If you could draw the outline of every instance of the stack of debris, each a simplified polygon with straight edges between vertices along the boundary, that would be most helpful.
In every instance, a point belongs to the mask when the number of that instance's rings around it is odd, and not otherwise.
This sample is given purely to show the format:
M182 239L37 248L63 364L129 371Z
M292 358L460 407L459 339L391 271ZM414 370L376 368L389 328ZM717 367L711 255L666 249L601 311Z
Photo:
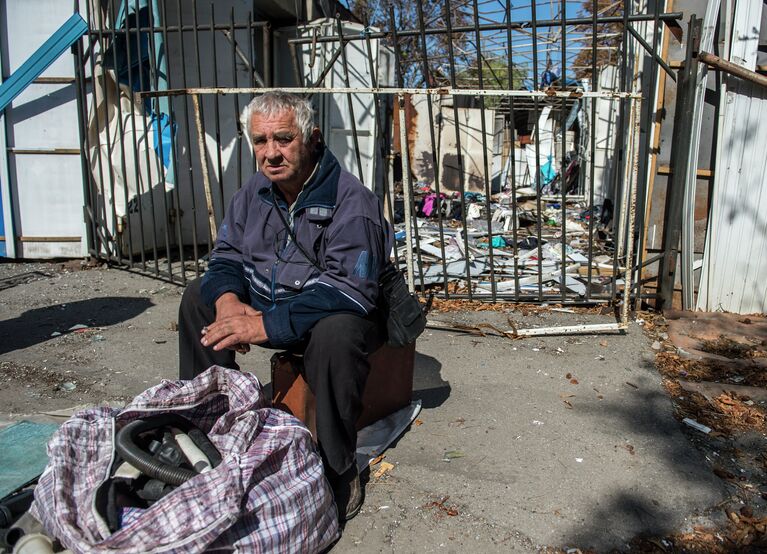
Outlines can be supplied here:
M502 294L537 295L540 289L543 294L561 294L563 267L565 275L564 287L570 296L583 297L604 292L623 268L615 268L611 243L604 231L604 221L599 220L601 210L588 208L580 201L566 201L563 217L561 201L539 200L533 188L518 188L515 199L510 191L491 195L490 201L480 193L466 192L462 201L458 192L453 196L433 193L428 186L416 187L417 227L413 235L414 256L418 263L414 274L416 286L430 286L451 283L455 292L467 291L469 276L473 293L480 295L496 292ZM404 248L406 239L405 223L395 224L398 249Z

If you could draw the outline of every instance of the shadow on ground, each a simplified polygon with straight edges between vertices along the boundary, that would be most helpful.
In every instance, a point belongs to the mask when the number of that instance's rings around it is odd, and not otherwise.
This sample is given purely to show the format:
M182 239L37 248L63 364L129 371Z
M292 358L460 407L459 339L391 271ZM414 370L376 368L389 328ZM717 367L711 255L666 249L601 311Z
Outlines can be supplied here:
M660 475L651 482L632 486L617 479L611 494L600 498L589 512L581 514L580 523L563 534L567 539L563 547L574 547L599 552L624 551L631 539L637 537L662 537L682 532L692 517L710 515L718 517L722 511L713 509L729 495L726 487L714 474L703 453L694 446L680 422L670 416L673 411L668 393L659 391L650 381L657 379L657 371L653 363L644 364L648 374L639 384L630 401L576 406L577 411L602 418L607 426L632 429L632 434L648 439L645 445L653 450L653 455L663 460L665 475ZM631 463L641 463L642 448L629 448Z
M415 356L415 360L413 384L413 396L414 400L421 400L423 408L428 409L437 407L443 404L450 396L451 388L449 382L442 380L441 373L442 364L436 359L430 356L416 352Z
M155 305L148 299L140 297L101 297L29 310L16 318L0 321L0 336L4 338L0 342L0 354L5 354L12 351L29 347L49 340L54 333L68 334L73 326L80 324L90 327L100 327L114 325L133 318Z

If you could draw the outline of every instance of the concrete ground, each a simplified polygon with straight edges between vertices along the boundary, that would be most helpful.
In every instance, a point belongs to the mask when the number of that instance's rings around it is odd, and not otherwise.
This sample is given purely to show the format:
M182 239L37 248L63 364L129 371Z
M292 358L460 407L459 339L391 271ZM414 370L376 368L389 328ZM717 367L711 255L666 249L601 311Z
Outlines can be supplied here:
M641 327L633 322L626 334L564 336L518 340L429 330L418 340L414 393L424 404L417 422L387 451L385 461L395 466L381 477L371 476L366 486L366 502L360 515L349 523L333 552L537 552L548 548L592 548L597 551L626 550L631 539L644 534L659 536L707 522L728 493L672 414L673 407L653 363L654 353ZM0 421L14 421L37 414L103 402L123 402L162 379L177 375L176 315L181 288L122 270L101 268L81 270L79 261L62 264L0 263ZM610 315L513 311L433 314L434 319L467 323L491 323L507 329L509 318L520 327L565 325L615 321ZM254 349L241 364L268 384L270 351ZM86 330L70 329L79 324L89 326Z

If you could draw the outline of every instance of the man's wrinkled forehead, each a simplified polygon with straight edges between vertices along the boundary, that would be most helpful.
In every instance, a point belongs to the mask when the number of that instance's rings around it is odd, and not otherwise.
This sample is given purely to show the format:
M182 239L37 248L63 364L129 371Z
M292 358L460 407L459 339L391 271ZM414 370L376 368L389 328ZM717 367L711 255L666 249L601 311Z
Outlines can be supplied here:
M291 110L286 110L273 115L269 115L258 113L254 113L251 118L251 134L255 136L257 134L263 134L268 127L273 133L282 132L287 132L296 133L299 131L297 119L295 113Z

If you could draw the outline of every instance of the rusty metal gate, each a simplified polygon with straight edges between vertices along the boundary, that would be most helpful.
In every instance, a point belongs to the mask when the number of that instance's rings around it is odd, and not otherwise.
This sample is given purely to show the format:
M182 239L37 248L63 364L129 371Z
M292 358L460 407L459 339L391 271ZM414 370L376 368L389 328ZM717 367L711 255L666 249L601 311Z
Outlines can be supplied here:
M191 0L105 0L87 5L90 32L75 47L90 255L181 284L201 274L230 197L256 168L237 115L254 94L275 89L307 95L317 105L323 135L344 166L380 195L398 236L395 254L415 290L451 298L573 304L617 301L630 290L638 297L642 291L641 268L659 257L644 259L644 211L657 82L661 71L675 77L658 52L662 37L682 17L655 4L557 1L523 4L506 0L423 0L388 10L378 8L305 21L309 7L285 19L241 0L204 4ZM629 302L623 302L624 324Z

